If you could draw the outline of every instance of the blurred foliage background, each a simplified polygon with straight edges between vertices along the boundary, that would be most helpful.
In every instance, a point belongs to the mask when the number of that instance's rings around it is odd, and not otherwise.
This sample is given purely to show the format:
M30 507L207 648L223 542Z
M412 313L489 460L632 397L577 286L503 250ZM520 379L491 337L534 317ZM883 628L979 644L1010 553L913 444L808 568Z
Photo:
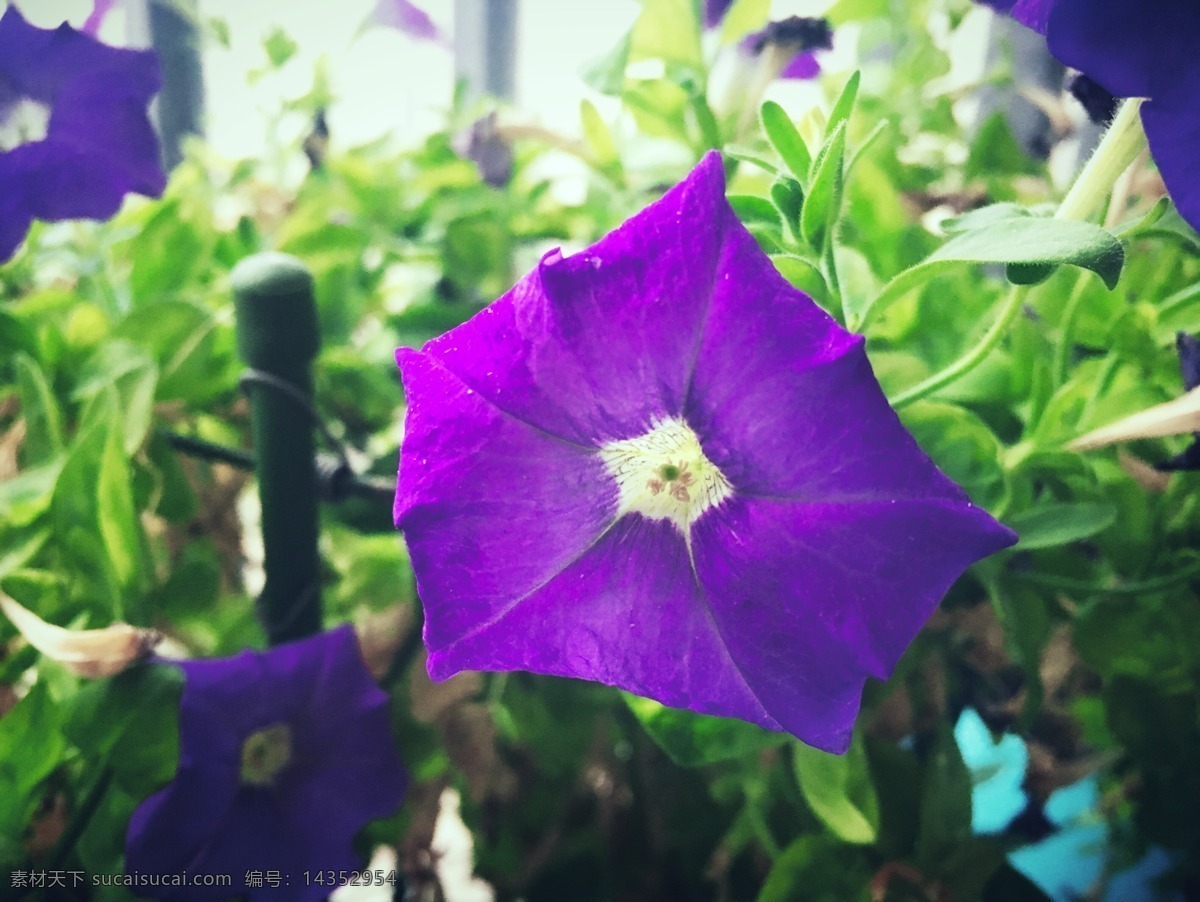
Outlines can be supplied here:
M122 620L156 627L189 655L221 655L266 642L256 616L254 481L246 469L179 449L178 435L250 452L249 405L241 392L229 272L240 259L269 248L298 256L314 273L323 345L314 366L316 407L360 474L392 481L405 404L392 357L464 320L508 288L548 247L581 248L662 192L711 147L726 151L732 204L785 275L843 322L864 330L879 380L893 399L961 356L993 321L1009 292L1001 256L962 256L897 286L891 280L960 236L1021 209L1036 217L1063 193L1050 165L1073 168L1082 115L1057 88L1039 93L1041 148L1022 143L1008 107L979 99L1014 96L1012 48L994 33L992 65L965 80L955 67L955 37L985 13L965 0L838 0L826 12L847 70L827 71L798 103L763 108L755 58L739 55L738 40L765 20L767 4L739 0L740 20L709 34L691 0L644 0L618 47L583 70L609 114L585 100L574 128L560 133L460 89L439 131L351 146L309 125L341 101L314 70L311 91L281 107L266 132L288 137L259 158L232 159L191 140L160 201L131 201L112 222L41 225L0 273L0 589L50 622L84 628ZM435 686L423 675L418 598L387 499L356 498L322 507L321 554L326 622L353 621L376 641L413 787L401 813L364 831L360 847L395 846L415 898L435 898L439 876L431 842L443 789L459 791L479 874L501 899L906 899L1179 898L1200 893L1200 770L1197 474L1151 468L1186 447L1187 438L1148 439L1084 454L1063 447L1079 434L1182 393L1175 332L1200 332L1200 238L1158 200L1162 185L1143 159L1119 188L1093 238L1120 244L1115 288L1099 251L1077 266L1046 264L999 344L970 375L902 409L903 421L946 473L1021 535L1020 545L977 566L954 587L889 682L869 684L852 751L838 758L746 724L679 712L602 687L524 674L464 675ZM51 866L120 874L125 824L134 805L174 773L176 684L135 671L89 683L40 656L0 620L0 870ZM263 46L264 78L290 56L283 32ZM560 190L555 161L569 158L584 176L575 192ZM62 898L126 899L128 891L108 887Z

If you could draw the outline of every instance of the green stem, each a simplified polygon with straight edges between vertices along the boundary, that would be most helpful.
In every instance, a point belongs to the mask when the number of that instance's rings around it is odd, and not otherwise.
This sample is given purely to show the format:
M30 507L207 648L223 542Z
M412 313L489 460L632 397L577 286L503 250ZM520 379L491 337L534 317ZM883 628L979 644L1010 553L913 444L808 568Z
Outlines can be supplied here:
M1082 300L1086 293L1087 281L1087 273L1081 273L1077 278L1065 308L1060 326L1060 332L1055 348L1052 373L1054 386L1058 387L1065 383L1069 366L1070 353L1073 346L1073 335L1075 323L1082 305Z
M1098 594L1121 595L1139 595L1175 587L1190 580L1200 572L1200 561L1164 576L1114 585L1103 585L1081 580L1038 572L1014 573L1019 579L1047 588L1087 595Z
M106 766L88 790L72 820L59 838L46 861L45 870L59 870L66 861L69 854L76 845L97 811L109 787L114 776L113 770Z
M898 409L915 401L922 399L957 380L980 364L1000 341L1019 312L1029 291L1028 286L1013 285L997 318L975 347L949 366L901 394L891 402L894 409Z
M1159 307L1158 316L1160 321L1174 314L1200 300L1200 283L1184 289L1165 299Z
M1112 124L1092 156L1077 177L1055 214L1058 219L1085 220L1109 194L1114 183L1146 146L1146 137L1140 121L1140 99L1131 99L1123 102ZM999 316L975 347L948 367L903 393L893 401L893 407L898 408L927 396L960 378L979 364L999 342L1017 314L1029 289L1024 286L1013 286ZM1069 328L1077 313L1078 302L1076 295L1082 294L1078 287L1064 314L1063 335L1055 355L1055 375L1065 378L1066 359L1069 354Z
M1140 119L1141 99L1136 98L1123 101L1109 129L1104 135L1092 156L1082 169L1056 212L1056 218L1086 220L1109 194L1118 177L1124 172L1146 145L1146 138Z
M845 318L844 307L835 253L835 243L831 234L826 237L825 246L822 253L823 274L836 310L842 311L841 317L844 323Z

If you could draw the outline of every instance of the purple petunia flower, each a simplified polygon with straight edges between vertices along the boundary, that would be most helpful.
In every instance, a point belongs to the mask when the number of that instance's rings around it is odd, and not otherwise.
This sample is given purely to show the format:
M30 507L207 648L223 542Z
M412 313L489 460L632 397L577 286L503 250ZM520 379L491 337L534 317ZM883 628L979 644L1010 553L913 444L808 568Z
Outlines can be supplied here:
M369 820L395 812L406 785L389 727L388 699L371 678L362 662L354 630L345 627L261 653L248 651L229 659L177 662L185 675L180 714L180 763L173 781L140 804L130 821L126 843L126 869L142 874L230 874L237 880L248 870L276 870L292 878L286 894L263 887L243 889L249 899L284 896L295 900L324 899L331 889L298 882L303 871L354 869L361 864L351 847L353 837ZM160 889L156 898L175 900L226 899L232 888L183 886Z
M160 196L167 180L160 163L157 139L147 115L147 106L161 84L156 56L151 52L112 48L65 24L51 31L31 26L12 5L0 17L0 263L10 258L34 220L105 219L116 213L126 192Z
M425 608L429 673L440 681L463 669L529 671L601 681L676 707L746 719L829 750L845 750L867 676L885 678L949 586L969 564L1015 539L937 470L892 413L871 371L860 336L851 335L781 277L725 201L722 159L711 152L681 184L590 248L567 258L552 252L514 288L471 320L422 348L397 351L409 403L394 515L406 535Z
M1079 70L1114 96L1150 98L1141 108L1142 121L1154 158L1179 212L1192 226L1200 230L1200 156L1195 149L1200 143L1200 59L1195 50L1200 38L1200 4L1192 0L1020 0L1015 4L1006 0L985 0L989 4L1046 35L1050 52L1063 63Z
M741 42L740 49L750 57L759 57L769 48L785 54L787 59L781 63L779 78L805 80L817 77L822 71L814 51L832 49L832 34L828 21L824 19L793 16L782 20L770 22L763 30L749 35ZM704 0L704 24L706 29L717 29L734 0Z

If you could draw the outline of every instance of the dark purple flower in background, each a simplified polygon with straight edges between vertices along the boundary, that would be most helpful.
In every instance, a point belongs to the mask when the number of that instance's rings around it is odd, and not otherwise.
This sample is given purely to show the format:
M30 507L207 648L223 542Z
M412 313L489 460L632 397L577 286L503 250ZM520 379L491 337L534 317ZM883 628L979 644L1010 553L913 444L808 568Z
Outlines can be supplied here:
M1045 34L1051 53L1065 65L1078 69L1115 97L1149 97L1140 112L1153 155L1178 211L1194 227L1200 229L1200 118L1200 55L1195 51L1200 42L1200 4L1194 0L1023 0L1014 4L1003 0L987 0L988 4Z
M747 36L739 46L748 56L759 57L765 52L782 54L779 77L804 80L815 78L822 71L814 51L832 49L832 32L826 19L793 16L786 19L771 22L762 30ZM704 25L708 30L719 27L734 0L704 0Z
M522 670L600 681L676 707L742 718L831 750L845 750L867 676L885 678L952 582L974 561L1012 543L1015 538L938 471L900 424L874 379L859 336L850 335L780 276L725 200L722 159L711 152L683 183L587 250L568 257L552 252L512 290L465 324L417 350L397 351L409 404L395 509L397 523L405 532L425 609L429 672L440 681L461 670Z
M11 5L0 17L0 263L10 258L35 219L53 221L78 218L105 219L117 213L126 192L160 196L167 180L160 164L158 143L146 109L160 85L159 69L154 53L109 47L64 24L53 31L33 27Z
M304 900L326 898L330 888L299 883L302 871L354 869L362 864L351 848L352 838L369 821L396 811L406 784L390 729L387 695L374 683L361 659L354 630L346 627L259 653L248 651L229 659L176 662L185 675L180 714L180 763L173 781L139 805L130 822L126 842L126 869L149 874L232 874L238 880L248 870L277 870L292 877L287 891L261 887L244 889L249 900L268 897ZM185 886L160 890L156 898L178 900L225 899L235 889Z

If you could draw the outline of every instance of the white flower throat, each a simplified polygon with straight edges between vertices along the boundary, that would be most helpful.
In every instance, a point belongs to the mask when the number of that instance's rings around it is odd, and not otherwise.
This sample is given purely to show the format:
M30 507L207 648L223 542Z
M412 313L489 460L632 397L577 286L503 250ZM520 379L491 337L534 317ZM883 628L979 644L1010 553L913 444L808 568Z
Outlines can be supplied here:
M0 104L0 151L7 151L26 143L43 140L47 134L52 110L48 105L22 97L7 105Z
M706 511L720 504L733 494L732 487L719 469L706 458L696 435L686 423L672 419L657 424L643 436L606 443L600 450L601 457L619 487L619 510L621 514L636 512L650 520L672 520L684 535L688 535L691 525Z

